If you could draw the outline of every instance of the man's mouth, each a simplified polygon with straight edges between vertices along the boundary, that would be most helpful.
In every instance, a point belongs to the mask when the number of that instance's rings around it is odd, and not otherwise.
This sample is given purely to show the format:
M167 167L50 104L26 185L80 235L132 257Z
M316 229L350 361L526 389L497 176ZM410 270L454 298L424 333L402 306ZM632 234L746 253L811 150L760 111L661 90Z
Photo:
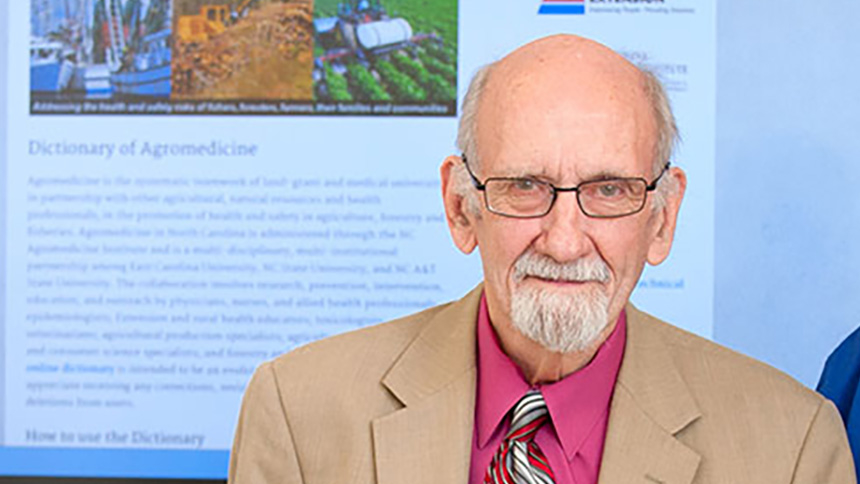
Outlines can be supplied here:
M547 277L535 274L525 274L522 280L527 281L531 280L542 284L546 284L563 287L574 287L583 286L591 283L598 284L602 284L602 281L594 279L579 279L561 278Z

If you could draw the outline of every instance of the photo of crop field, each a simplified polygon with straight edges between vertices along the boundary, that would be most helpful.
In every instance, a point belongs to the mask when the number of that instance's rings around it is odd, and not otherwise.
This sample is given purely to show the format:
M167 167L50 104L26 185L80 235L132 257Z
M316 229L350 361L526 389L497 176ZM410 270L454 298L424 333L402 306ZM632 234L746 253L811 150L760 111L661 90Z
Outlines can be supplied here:
M174 99L244 100L312 100L313 39L312 24L312 0L174 0L174 48L172 82Z
M457 0L315 0L314 15L314 96L316 100L342 103L359 102L405 104L437 103L455 105L457 93Z

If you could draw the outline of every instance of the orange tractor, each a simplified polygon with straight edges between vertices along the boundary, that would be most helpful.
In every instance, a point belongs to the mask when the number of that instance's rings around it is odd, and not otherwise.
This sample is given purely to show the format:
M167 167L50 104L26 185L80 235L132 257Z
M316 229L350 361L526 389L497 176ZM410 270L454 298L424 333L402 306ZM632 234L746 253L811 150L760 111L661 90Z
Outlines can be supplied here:
M177 34L182 41L188 43L197 43L206 42L210 37L220 34L230 25L245 17L255 0L241 0L236 7L232 8L228 5L205 5L200 7L200 13L196 15L184 15L179 17L177 24Z

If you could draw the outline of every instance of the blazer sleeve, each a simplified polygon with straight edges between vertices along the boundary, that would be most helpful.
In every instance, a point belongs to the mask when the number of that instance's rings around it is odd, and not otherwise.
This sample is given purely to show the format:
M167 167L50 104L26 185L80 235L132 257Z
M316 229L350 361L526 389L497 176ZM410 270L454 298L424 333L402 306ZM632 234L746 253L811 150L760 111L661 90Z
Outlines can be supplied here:
M852 455L841 419L837 410L831 401L822 398L822 402L810 426L799 455L792 484L857 484Z
M230 458L228 484L299 484L303 483L299 462L286 413L280 395L280 391L270 362L260 366L254 374L244 395Z

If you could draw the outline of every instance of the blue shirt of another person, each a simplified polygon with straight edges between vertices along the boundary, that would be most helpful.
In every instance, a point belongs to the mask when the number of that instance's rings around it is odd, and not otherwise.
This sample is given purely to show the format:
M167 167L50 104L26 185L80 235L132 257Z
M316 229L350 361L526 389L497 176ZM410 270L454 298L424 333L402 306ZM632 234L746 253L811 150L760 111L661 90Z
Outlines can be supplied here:
M858 480L860 480L860 395L858 395L858 383L860 383L860 328L858 328L841 343L827 359L817 390L835 403L845 424L855 463L857 463Z

